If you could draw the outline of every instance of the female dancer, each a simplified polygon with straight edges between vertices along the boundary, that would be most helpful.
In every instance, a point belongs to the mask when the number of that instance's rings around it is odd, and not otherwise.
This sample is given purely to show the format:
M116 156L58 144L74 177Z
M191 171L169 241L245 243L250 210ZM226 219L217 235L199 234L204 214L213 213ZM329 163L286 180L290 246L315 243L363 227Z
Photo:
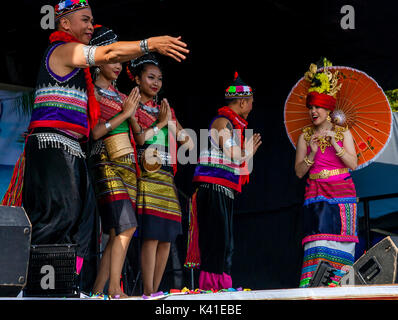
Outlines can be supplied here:
M172 151L176 145L176 137L190 149L194 148L192 140L183 130L167 100L163 99L159 105L155 100L162 86L162 73L157 60L153 55L149 54L132 61L126 68L130 77L138 86L141 96L141 101L135 116L137 123L133 123L133 130L141 133L136 135L137 147L141 169L141 176L138 181L137 210L140 228L140 235L142 239L141 260L144 294L148 295L158 290L167 262L171 244L182 231L181 226L181 211L174 179L176 168L176 161L171 161L176 154ZM161 167L157 170L145 170L143 163L148 148L157 149L157 154L161 159Z
M98 207L101 218L103 232L110 236L103 254L93 290L94 294L101 294L109 278L108 295L115 298L128 297L122 290L120 284L120 277L128 246L137 226L136 211L136 165L134 148L135 144L130 132L131 128L129 121L134 115L140 99L139 89L133 89L128 97L120 92L112 85L117 79L122 69L122 65L118 63L99 66L95 68L94 73L95 95L100 105L101 113L98 123L92 131L92 136L95 141L91 151L90 158L92 163ZM100 26L95 29L91 45L105 45L115 42L117 37L112 30ZM121 149L116 143L114 151L110 142L121 137L125 137L124 143L127 147L123 155L117 156Z
M331 117L336 105L335 95L341 86L337 84L337 73L333 74L325 68L324 71L317 71L316 65L311 65L311 71L307 72L305 78L313 83L307 96L307 105L313 125L305 128L299 138L296 153L295 170L298 177L302 178L309 172L305 193L304 210L304 238L302 242L304 246L304 259L300 283L300 287L307 287L318 264L322 260L326 261L337 270L336 277L331 280L337 283L343 274L342 267L354 264L355 244L358 240L356 216L357 212L356 195L355 187L348 169L354 170L358 164L353 139L349 129L334 124Z

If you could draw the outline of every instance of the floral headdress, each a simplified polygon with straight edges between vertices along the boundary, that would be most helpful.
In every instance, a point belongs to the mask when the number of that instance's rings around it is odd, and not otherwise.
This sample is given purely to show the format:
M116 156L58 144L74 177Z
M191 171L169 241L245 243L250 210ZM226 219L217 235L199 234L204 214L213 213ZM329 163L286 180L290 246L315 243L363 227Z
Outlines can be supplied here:
M341 89L342 84L339 84L339 74L337 70L333 73L327 68L332 66L331 62L324 58L323 61L323 70L318 69L317 64L311 64L309 70L305 73L304 78L312 84L308 90L307 101L306 103L308 108L313 105L331 110L332 112L335 108L336 102L336 96L337 92Z

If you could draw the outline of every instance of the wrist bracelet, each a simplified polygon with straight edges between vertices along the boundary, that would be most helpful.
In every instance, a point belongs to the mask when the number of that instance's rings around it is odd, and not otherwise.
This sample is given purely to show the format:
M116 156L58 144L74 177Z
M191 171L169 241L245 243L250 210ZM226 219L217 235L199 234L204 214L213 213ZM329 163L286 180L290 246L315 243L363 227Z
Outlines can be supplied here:
M307 166L312 166L313 165L315 161L313 161L309 160L308 156L305 156L304 158L304 162L305 162Z
M106 128L108 132L112 130L112 126L110 122L106 121L108 122L105 122L105 128Z
M83 45L84 56L85 54L86 63L91 67L95 65L95 54L97 47L98 46L93 46L85 45L84 47Z
M340 151L336 153L337 156L341 158L345 153L345 149L342 147Z
M155 135L157 135L159 131L159 128L156 126L153 127L153 128Z
M179 141L185 141L185 139L187 136L183 130L181 130L178 135Z
M147 39L142 40L140 42L140 46L142 53L147 54L149 53L148 43Z

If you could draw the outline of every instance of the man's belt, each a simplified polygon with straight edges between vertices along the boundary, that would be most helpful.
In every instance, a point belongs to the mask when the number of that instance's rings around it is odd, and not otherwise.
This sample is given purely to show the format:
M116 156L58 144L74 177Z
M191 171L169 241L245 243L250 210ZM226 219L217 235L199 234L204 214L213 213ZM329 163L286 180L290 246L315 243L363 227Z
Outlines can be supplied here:
M339 169L329 170L326 169L322 170L318 173L309 175L309 178L313 180L318 179L327 179L332 176L340 175L341 174L347 173L349 172L348 168L343 168Z

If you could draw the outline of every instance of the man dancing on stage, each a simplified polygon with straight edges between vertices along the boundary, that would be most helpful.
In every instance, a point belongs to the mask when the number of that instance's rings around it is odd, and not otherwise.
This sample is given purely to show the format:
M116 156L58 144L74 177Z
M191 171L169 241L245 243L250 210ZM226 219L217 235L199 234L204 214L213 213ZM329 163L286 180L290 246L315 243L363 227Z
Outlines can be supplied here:
M247 126L246 120L252 108L253 100L253 90L244 83L236 73L234 81L226 90L225 96L228 100L227 106L220 108L216 117L210 123L209 141L210 147L200 152L199 160L194 173L193 182L198 184L197 188L192 197L192 206L190 224L190 235L187 258L184 266L197 268L200 264L199 288L205 290L218 290L232 287L231 269L233 250L233 229L232 225L233 203L235 193L241 193L242 185L248 182L247 162L252 158L261 144L261 138L259 134L255 134L245 143L244 131Z
M45 52L38 75L34 106L24 153L26 159L23 183L22 202L32 224L32 244L59 244L72 243L78 245L77 273L79 273L84 259L87 255L94 224L95 197L88 174L85 158L80 142L87 140L91 130L97 123L101 111L95 97L89 66L128 61L152 51L171 57L178 61L184 60L187 53L186 45L178 38L167 36L153 37L141 41L125 42L118 42L105 46L88 46L94 30L92 11L86 0L70 0L60 2L55 8L55 16L57 29L50 37L50 45ZM13 198L12 204L21 203L21 199L9 194L20 188L12 189L11 184L5 199ZM13 177L19 177L24 166L16 166Z

